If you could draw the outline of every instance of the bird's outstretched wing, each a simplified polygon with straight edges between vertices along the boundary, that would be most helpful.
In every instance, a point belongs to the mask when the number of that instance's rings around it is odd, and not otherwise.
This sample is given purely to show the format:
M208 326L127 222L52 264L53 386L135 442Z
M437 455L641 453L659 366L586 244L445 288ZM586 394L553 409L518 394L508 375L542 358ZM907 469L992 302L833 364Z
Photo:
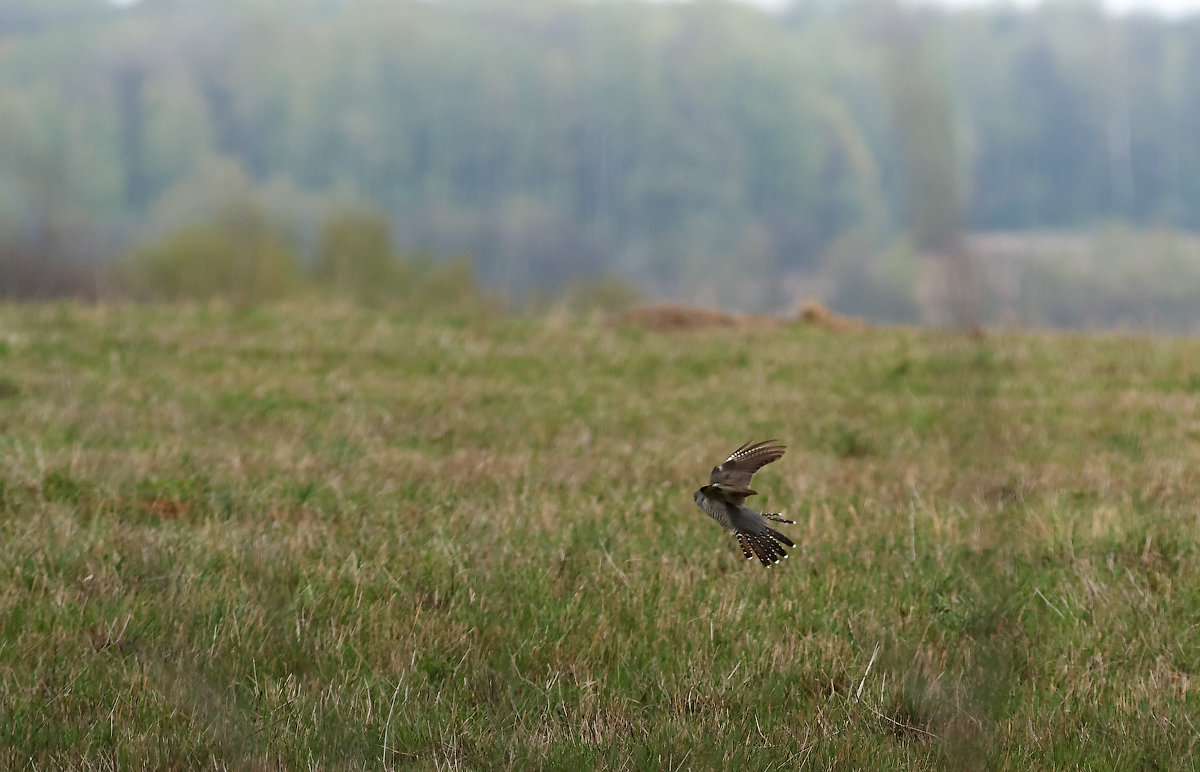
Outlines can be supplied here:
M730 493L742 496L756 495L756 491L750 489L750 483L753 476L761 467L782 457L787 447L776 440L769 440L756 443L747 443L736 450L720 465L713 468L710 475L710 484Z

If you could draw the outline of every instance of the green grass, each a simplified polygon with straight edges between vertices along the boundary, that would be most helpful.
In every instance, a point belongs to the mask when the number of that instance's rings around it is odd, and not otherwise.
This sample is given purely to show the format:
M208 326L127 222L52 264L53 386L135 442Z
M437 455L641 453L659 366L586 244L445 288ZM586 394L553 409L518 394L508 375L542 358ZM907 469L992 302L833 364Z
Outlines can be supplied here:
M832 334L808 327L658 333L552 316L440 319L284 306L246 313L209 308L0 307L0 768L456 768L659 769L1189 767L1200 746L1200 341L1003 333L978 341L945 333L893 330ZM763 505L800 521L784 529L801 547L771 571L750 563L690 499L712 465L742 442L774 437L789 443L789 454L755 478Z

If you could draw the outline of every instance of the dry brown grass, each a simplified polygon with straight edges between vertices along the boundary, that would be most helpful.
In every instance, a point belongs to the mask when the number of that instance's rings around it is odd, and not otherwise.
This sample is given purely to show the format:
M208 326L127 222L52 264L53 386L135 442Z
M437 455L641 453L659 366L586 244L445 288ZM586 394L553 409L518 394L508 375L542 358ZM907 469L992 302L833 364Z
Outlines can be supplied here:
M859 331L867 329L868 325L866 321L860 317L847 316L838 314L818 301L809 300L803 303L797 317L802 322L816 326L831 332L838 332Z

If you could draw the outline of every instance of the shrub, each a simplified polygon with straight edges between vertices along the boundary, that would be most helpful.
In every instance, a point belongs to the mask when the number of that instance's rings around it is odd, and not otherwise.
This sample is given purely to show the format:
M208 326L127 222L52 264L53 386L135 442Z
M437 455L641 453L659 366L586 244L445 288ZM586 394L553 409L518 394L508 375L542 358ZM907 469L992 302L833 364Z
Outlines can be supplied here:
M602 276L595 278L580 280L567 286L563 294L564 303L574 311L582 313L598 312L608 314L622 313L646 303L646 295L635 285L614 277Z
M495 304L480 289L473 261L466 255L446 260L436 260L426 257L404 261L404 293L399 297L404 310L416 312L440 311L473 312L490 310Z
M120 281L134 298L161 301L224 299L241 306L253 305L282 297L297 285L299 261L286 236L255 206L228 209L208 224L181 228L159 242L134 252L121 266Z
M390 225L384 215L362 211L348 211L330 217L322 226L314 276L337 293L363 305L380 306L395 300L404 291L404 267L392 251Z

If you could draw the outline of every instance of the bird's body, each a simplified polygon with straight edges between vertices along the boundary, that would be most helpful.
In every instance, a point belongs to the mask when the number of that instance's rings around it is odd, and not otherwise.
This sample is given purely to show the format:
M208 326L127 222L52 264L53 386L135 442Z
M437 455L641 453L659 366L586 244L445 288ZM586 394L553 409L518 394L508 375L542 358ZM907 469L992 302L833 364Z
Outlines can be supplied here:
M713 468L709 483L695 492L694 499L699 508L715 520L726 530L734 533L746 559L757 557L764 566L769 566L788 556L783 546L796 547L790 539L769 526L768 522L795 523L776 514L764 514L745 506L746 498L757 494L749 486L751 478L761 467L782 457L786 447L771 441L757 443L744 445L730 455L723 464Z

